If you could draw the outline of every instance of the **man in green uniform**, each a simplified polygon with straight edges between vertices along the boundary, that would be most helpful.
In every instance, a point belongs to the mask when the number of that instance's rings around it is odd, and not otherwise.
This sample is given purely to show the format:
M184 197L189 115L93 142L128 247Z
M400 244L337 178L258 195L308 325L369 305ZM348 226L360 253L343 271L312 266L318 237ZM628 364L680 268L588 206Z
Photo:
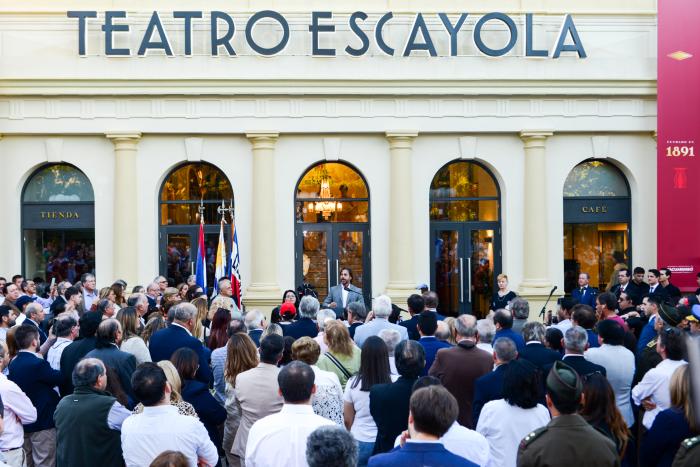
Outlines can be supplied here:
M578 467L620 467L620 460L613 442L586 422L577 412L582 399L582 383L577 373L570 367L561 361L556 361L546 379L546 402L552 418L548 425L532 432L521 441L516 462L519 467L553 467L557 466Z
M673 461L673 467L697 467L700 463L700 435L692 438L689 438L683 441Z
M654 329L657 334L646 346L637 357L636 362L636 369L633 381L633 386L639 382L650 369L654 368L662 361L662 357L658 354L657 349L658 333L666 327L678 327L684 317L678 309L662 303L659 307L658 315L654 323Z

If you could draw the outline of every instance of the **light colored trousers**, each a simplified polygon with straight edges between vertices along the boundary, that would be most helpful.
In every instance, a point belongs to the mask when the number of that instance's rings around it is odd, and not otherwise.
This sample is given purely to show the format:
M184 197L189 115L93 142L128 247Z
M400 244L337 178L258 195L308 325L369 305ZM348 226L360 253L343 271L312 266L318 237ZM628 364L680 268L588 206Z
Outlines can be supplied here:
M25 451L27 467L55 467L56 463L56 429L53 428L32 433L25 433L24 451Z

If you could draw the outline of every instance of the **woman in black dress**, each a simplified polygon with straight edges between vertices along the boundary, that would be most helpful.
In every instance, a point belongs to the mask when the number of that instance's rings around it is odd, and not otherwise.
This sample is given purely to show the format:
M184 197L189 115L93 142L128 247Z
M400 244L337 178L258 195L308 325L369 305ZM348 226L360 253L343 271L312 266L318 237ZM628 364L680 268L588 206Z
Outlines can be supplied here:
M516 296L515 292L508 290L508 277L504 274L499 274L497 277L498 290L492 295L490 306L490 311L495 311L501 309L505 309L508 303L513 300Z

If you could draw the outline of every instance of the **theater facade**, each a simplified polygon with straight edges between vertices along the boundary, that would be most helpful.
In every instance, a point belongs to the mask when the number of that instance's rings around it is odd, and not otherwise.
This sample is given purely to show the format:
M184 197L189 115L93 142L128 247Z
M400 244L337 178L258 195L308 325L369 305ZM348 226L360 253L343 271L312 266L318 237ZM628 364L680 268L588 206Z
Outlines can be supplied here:
M210 272L222 217L218 207L234 205L245 305L268 309L279 303L283 290L309 282L323 298L343 267L350 267L367 300L386 292L400 303L423 281L439 293L443 312L485 314L499 274L508 274L511 288L534 302L532 317L555 285L555 297L571 290L580 271L588 273L594 286L607 287L616 264L656 266L656 2L652 0L544 0L364 2L255 1L0 1L0 191L4 213L0 228L0 272L69 280L94 269L100 286L122 277L130 286L147 282L160 273L176 285L192 272L200 223L204 222Z

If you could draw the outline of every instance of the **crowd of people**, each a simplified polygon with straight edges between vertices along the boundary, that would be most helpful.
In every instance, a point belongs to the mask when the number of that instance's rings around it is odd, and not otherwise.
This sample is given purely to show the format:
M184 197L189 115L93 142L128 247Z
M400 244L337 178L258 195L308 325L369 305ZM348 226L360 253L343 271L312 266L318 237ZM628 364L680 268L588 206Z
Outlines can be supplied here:
M94 274L85 274L76 282L43 283L17 275L8 280L0 276L0 466L275 466L585 466L700 466L700 430L692 400L686 349L691 335L700 333L700 291L685 297L670 283L671 271L618 268L618 284L604 292L590 287L585 272L572 296L559 299L556 312L543 323L530 316L528 301L507 290L507 276L500 277L490 314L481 320L471 315L448 317L438 313L438 296L427 288L409 297L403 315L386 295L375 297L369 310L359 294L345 284L321 304L316 297L287 290L268 319L262 311L237 307L228 278L218 282L218 294L210 300L193 277L173 288L163 276L144 287L130 288L121 280L98 291ZM342 273L349 285L353 273L345 268Z

